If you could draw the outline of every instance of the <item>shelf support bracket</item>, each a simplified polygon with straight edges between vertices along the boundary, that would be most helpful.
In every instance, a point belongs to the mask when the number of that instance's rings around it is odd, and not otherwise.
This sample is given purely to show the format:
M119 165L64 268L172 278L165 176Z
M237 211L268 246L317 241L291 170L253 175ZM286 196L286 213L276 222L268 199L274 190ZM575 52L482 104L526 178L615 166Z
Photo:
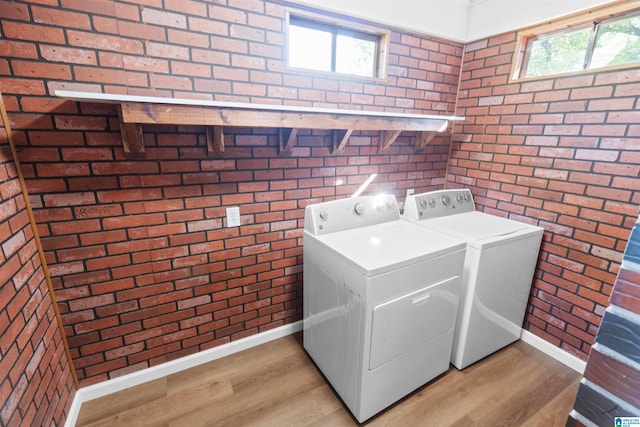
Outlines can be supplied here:
M207 126L206 129L207 153L208 157L212 157L224 155L225 150L224 137L224 132L222 126Z
M346 145L354 129L348 129L346 130L333 130L332 135L333 145L333 149L332 154L338 153L342 151Z
M291 151L296 142L297 138L298 128L284 129L281 128L279 132L279 155L283 156L287 156L291 154Z
M380 131L380 142L379 151L383 151L390 147L396 140L402 131L400 130L393 131Z
M123 118L122 109L119 105L118 110L119 123L124 152L126 157L133 158L145 157L145 149L142 125L137 123L124 123Z
M418 132L416 136L415 145L415 151L418 152L422 151L433 139L436 135L436 132Z

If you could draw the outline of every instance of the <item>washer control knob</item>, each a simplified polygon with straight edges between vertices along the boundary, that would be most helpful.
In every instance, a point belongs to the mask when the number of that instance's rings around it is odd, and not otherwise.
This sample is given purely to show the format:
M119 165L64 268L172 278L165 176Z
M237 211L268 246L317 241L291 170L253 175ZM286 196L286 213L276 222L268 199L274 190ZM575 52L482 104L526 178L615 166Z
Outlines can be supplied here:
M463 196L461 195L457 195L456 198L457 202L462 203L463 201Z
M442 197L442 202L444 206L446 206L450 204L450 200L451 201L449 196L446 195Z
M464 195L464 199L467 203L468 202L471 200L471 197L468 193Z
M357 203L354 207L354 212L358 215L363 215L365 211L365 206L360 203Z
M325 210L320 210L319 214L320 218L324 221L326 221L328 217L328 212Z
M423 199L419 202L421 208L426 208L427 206L427 200Z
M429 199L428 203L430 207L435 207L436 205L436 200L432 198L430 199Z

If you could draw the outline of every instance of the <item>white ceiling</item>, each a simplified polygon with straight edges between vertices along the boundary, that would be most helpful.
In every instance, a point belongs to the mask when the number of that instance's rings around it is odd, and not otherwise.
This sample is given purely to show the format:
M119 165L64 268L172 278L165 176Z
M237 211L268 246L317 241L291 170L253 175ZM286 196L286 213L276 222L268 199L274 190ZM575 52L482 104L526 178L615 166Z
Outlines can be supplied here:
M295 3L309 5L319 9L336 12L408 30L466 43L521 28L607 3L613 3L613 0L289 0Z

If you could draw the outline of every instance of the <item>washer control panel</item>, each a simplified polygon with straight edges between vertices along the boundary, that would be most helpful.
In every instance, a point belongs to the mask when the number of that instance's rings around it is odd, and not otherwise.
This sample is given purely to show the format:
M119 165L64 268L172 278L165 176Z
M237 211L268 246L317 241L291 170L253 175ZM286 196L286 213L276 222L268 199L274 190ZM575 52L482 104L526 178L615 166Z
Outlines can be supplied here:
M410 219L418 221L456 214L475 211L475 206L471 192L467 189L452 189L450 190L442 190L412 195L408 197L405 202L403 216Z
M400 219L400 215L397 200L393 194L381 194L370 196L361 196L308 205L305 209L304 229L313 235L320 235L388 222Z

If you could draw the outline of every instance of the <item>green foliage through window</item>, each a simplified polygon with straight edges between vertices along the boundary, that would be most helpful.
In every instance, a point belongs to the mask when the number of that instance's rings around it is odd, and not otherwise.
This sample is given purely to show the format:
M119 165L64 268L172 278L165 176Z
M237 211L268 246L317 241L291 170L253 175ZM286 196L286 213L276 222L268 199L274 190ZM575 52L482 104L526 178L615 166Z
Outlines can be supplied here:
M526 61L523 68L522 77L532 77L640 62L640 11L635 14L594 23L586 27L580 27L536 37L528 40Z

